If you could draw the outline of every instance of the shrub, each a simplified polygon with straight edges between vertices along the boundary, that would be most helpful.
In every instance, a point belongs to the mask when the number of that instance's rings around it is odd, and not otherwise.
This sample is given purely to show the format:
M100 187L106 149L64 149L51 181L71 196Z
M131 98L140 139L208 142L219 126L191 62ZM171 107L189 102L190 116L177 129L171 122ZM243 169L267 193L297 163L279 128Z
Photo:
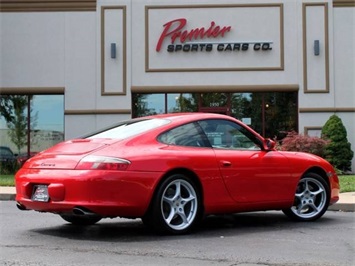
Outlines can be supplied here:
M287 136L282 140L282 143L280 149L284 151L297 151L311 153L319 156L324 158L325 156L325 148L328 143L329 142L325 140L318 137L312 137L305 135L298 134L297 132L291 131L293 132L288 132Z
M14 174L18 169L19 168L16 162L0 162L0 174Z
M337 115L332 115L325 124L322 129L322 138L329 141L329 143L326 147L325 154L325 158L335 167L343 171L347 171L347 170L351 171L351 161L355 153L351 149L351 145L347 138L347 133L346 129L343 124L341 119Z

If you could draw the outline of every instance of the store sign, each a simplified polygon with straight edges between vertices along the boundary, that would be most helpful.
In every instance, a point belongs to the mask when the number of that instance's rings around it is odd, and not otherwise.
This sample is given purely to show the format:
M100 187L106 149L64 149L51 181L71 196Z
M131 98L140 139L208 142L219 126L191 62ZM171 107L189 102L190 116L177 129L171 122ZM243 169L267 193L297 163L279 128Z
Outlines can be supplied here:
M231 26L219 26L213 21L211 22L209 27L205 29L204 27L192 29L186 29L187 19L183 18L179 18L181 19L176 19L168 22L164 25L164 29L160 36L157 44L156 51L160 51L163 42L166 38L170 38L172 45L168 45L170 46L174 45L177 40L181 43L185 43L186 41L201 40L209 38L213 38L222 37L231 30Z
M284 4L274 4L252 4L226 5L158 6L148 6L146 10L145 55L145 71L150 72L212 71L245 71L284 70L284 29Z
M211 21L209 26L207 27L194 28L190 29L186 27L187 19L183 18L179 18L168 22L163 25L163 29L156 46L156 51L159 52L162 48L164 41L168 41L169 43L166 48L167 52L212 52L215 48L218 52L227 51L247 51L251 47L256 51L262 50L265 51L272 50L272 42L268 41L256 42L223 42L223 37L232 30L232 26L219 26L213 21Z

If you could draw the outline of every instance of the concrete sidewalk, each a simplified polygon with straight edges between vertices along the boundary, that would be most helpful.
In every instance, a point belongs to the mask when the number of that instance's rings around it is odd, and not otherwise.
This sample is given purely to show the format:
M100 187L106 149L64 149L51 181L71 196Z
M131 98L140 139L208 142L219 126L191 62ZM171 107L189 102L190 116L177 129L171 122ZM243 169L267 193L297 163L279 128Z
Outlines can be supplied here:
M347 193L341 193L340 196L340 200L335 204L329 207L328 210L337 211L351 212L355 212L355 192L349 192ZM15 200L15 198L16 192L15 187L0 187L0 200Z
M355 212L355 192L348 192L344 193L340 193L339 200L336 204L329 206L328 210L339 211L351 212Z

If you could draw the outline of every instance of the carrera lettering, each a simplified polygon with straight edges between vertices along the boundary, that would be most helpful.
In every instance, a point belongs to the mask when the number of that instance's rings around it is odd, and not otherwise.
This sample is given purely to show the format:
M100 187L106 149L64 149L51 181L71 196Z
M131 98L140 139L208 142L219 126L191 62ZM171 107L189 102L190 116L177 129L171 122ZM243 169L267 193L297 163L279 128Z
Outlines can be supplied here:
M41 165L39 166L46 167L55 167L55 164L53 163L41 163Z
M222 26L224 27L219 26L213 21L211 21L210 25L207 29L203 27L189 30L183 30L187 23L187 20L183 18L181 18L170 21L163 25L164 27L156 46L156 51L159 52L165 39L170 37L171 44L174 44L178 39L182 43L189 41L207 38L216 38L220 36L224 38L225 34L231 30L231 26ZM169 52L169 46L168 49Z

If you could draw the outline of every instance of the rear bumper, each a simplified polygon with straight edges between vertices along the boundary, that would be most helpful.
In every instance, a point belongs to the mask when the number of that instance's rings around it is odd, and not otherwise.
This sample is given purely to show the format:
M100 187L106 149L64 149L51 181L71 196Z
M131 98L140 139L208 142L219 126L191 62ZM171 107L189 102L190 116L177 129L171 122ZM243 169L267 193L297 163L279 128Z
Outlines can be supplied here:
M338 202L339 200L339 196L333 196L335 197L331 197L329 205L332 205Z
M334 174L329 177L331 193L330 201L329 205L332 205L339 201L339 197L340 189L339 179L337 175L335 174Z
M148 207L155 187L159 179L160 173L156 172L103 171L97 170L52 170L30 169L21 169L16 175L16 200L23 208L42 212L63 213L68 213L77 207L84 208L103 217L142 217ZM35 185L44 185L48 186L49 201L45 202L34 201L31 199Z

